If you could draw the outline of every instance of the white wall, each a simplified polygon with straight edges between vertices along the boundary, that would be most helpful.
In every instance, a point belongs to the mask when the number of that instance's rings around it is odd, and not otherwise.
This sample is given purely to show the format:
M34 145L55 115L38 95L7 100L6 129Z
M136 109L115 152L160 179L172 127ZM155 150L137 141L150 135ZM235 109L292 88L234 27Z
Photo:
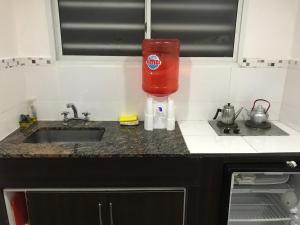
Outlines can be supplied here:
M296 19L296 15L298 0L245 0L245 8L243 20L242 37L242 42L240 56L242 58L253 58L276 59L290 59L293 39L293 35Z
M299 0L298 6L296 22L295 27L294 40L292 50L292 58L300 61L300 2Z
M291 55L294 29L296 20L296 15L298 0L244 0L243 22L241 32L241 42L239 48L239 58L245 58L290 59ZM17 29L18 44L19 56L49 56L53 53L52 49L54 45L52 37L49 37L49 25L47 20L51 13L49 13L50 0L12 0L15 13L15 17Z
M16 24L16 34L18 45L18 56L21 57L35 56L42 57L50 57L50 41L46 10L46 3L51 1L49 0L25 0L27 1L19 0L5 0L7 1L11 1L13 6Z
M13 13L12 2L9 0L0 0L0 32L1 30L0 37L0 58L8 58L13 57L17 55L16 37L16 33L14 18Z
M18 119L20 113L24 113L25 109L24 103L25 95L25 78L23 72L19 69L12 68L14 69L6 69L0 70L0 140L16 129L18 126ZM12 4L11 0L0 0L0 58L11 58L17 56L17 51L15 27Z

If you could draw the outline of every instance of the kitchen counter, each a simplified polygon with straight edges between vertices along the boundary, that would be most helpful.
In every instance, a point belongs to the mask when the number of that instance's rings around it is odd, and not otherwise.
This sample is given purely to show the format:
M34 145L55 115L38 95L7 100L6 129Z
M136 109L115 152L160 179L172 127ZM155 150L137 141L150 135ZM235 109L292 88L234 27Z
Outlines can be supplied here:
M78 144L70 143L42 144L37 144L23 143L26 137L35 132L38 128L55 127L63 127L62 122L47 122L40 122L35 126L25 132L16 131L0 142L0 158L39 158L44 157L48 158L63 157L72 157L76 158L85 157L89 158L94 157L132 157L157 156L161 157L166 156L170 157L183 156L190 153L189 152L186 145L178 125L177 123L174 131L158 130L152 131L154 132L145 131L142 123L138 126L128 127L120 126L118 122L90 122L86 125L79 124L71 127L100 127L105 128L105 132L101 141L96 143L82 143Z
M63 127L62 122L45 122L45 121L24 132L16 131L0 142L0 158L53 158L57 157L62 158L77 158L84 157L88 158L111 157L143 157L147 156L172 157L179 157L191 156L199 154L244 154L267 153L295 153L300 152L300 133L292 129L277 121L271 121L276 125L283 130L290 134L290 136L247 136L243 137L237 136L218 136L207 121L182 121L177 124L175 131L157 130L152 132L144 131L142 122L139 126L133 127L124 127L119 125L118 122L90 122L86 127L102 127L106 130L101 141L97 143L83 143L77 144L67 143L45 144L37 144L23 143L24 139L39 128L50 127ZM73 127L81 127L80 123Z
M277 121L271 121L276 125L283 130L287 132L290 136L243 136L245 137L237 136L218 136L212 128L207 121L180 121L179 125L189 150L193 154L242 154L265 153L295 153L300 152L300 133L281 123Z

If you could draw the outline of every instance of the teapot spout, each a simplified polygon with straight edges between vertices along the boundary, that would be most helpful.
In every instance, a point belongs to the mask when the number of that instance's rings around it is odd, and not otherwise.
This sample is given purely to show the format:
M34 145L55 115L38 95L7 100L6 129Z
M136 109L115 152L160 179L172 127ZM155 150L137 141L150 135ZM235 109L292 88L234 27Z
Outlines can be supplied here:
M242 112L243 108L242 106L236 113L235 116L234 120L236 120L241 112Z

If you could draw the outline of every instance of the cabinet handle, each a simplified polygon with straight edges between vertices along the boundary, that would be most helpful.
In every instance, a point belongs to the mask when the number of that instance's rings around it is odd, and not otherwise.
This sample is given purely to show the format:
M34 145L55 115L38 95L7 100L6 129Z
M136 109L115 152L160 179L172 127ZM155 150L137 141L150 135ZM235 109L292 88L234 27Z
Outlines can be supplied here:
M109 203L110 219L110 225L113 225L113 204L111 203Z
M100 203L98 204L99 210L98 208L99 212L99 225L100 225L104 224L102 222L102 204Z
M298 166L296 162L294 161L287 161L286 164L291 168L296 168Z

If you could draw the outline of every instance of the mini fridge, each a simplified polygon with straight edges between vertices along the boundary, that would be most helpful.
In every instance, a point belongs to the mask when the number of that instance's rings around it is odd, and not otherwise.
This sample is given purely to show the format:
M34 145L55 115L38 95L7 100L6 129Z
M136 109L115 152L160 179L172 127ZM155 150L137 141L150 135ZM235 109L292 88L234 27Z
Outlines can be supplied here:
M228 166L227 171L227 199L225 208L227 212L224 223L228 225L300 225L300 171L297 167L297 163L293 161L287 161L285 166L281 165L262 165L256 166L252 165Z

